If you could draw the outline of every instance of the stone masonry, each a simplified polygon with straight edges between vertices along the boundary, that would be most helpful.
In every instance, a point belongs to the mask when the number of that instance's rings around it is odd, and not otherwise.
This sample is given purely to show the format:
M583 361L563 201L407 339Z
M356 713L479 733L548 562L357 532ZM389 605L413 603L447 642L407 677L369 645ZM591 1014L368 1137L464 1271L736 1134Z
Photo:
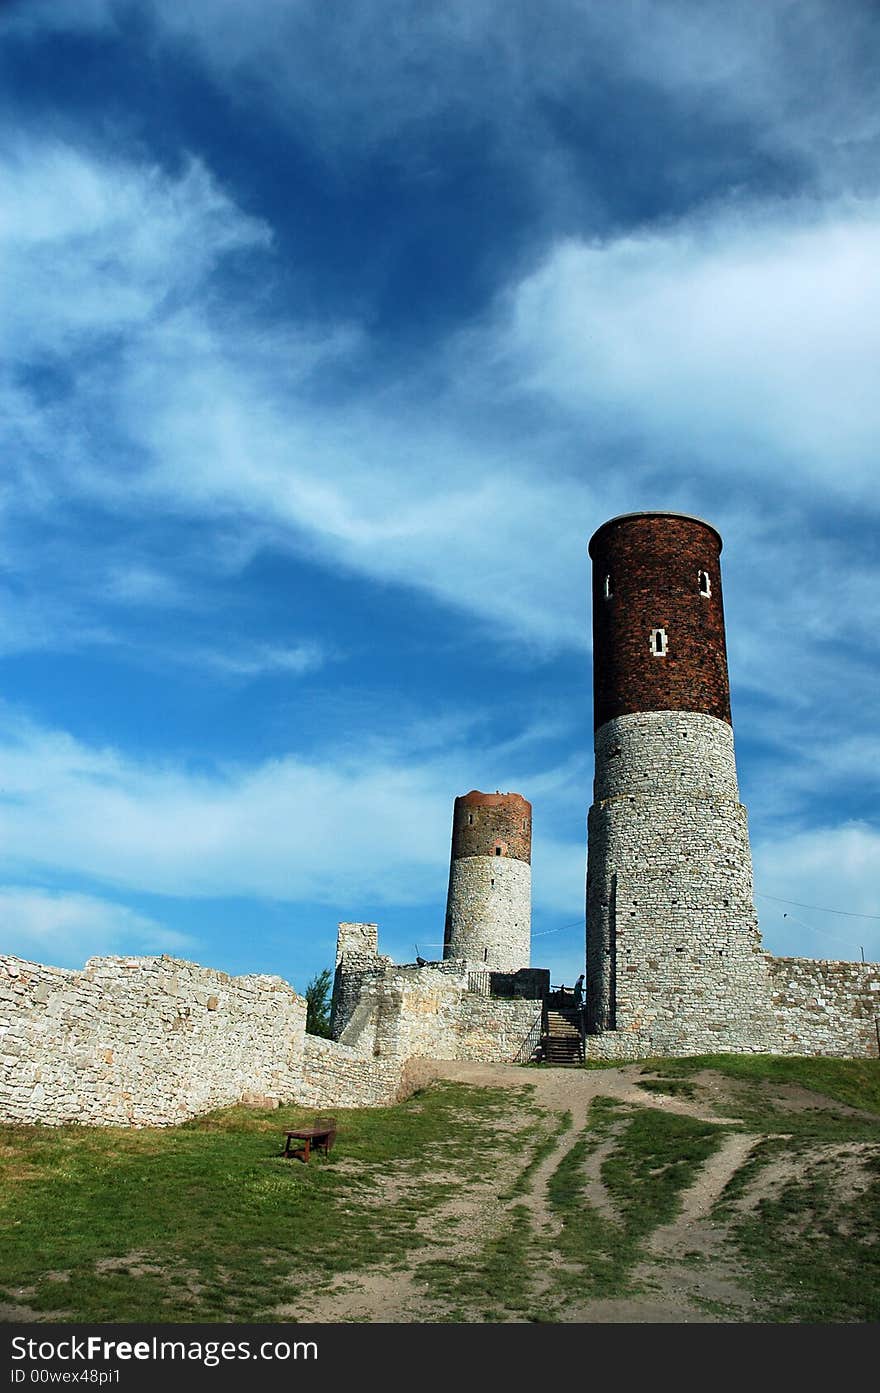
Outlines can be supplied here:
M410 1061L428 1058L514 1060L541 1007L536 1001L494 1000L469 989L468 964L458 961L400 967L375 952L376 926L341 925L337 983L348 1005L338 1041L305 1034L306 1001L278 977L237 977L167 957L90 959L82 971L54 968L12 957L0 957L0 1122L27 1124L174 1125L213 1109L241 1102L266 1107L291 1102L315 1108L377 1106L392 1103L410 1091ZM348 979L349 952L355 971Z
M588 916L591 929L588 950L588 1024L591 1031L629 1031L651 1041L647 1053L680 1053L686 1043L697 1053L722 1048L768 1049L774 1033L763 953L753 905L751 865L745 809L737 801L732 732L725 723L698 713L649 713L619 718L604 725L597 739L596 799L589 818Z
M371 969L365 962L365 955L358 951L351 960L348 953L341 953L336 982L341 997L350 1003L357 998L353 1009L348 1008L344 1026L333 1030L340 1043L367 1051L379 1059L464 1059L477 1058L508 1063L515 1060L540 1011L540 1001L485 996L482 983L472 985L472 966L457 958L423 965L397 965L377 954ZM334 1008L333 1019L339 1023L342 1014Z
M236 977L166 957L90 959L82 971L63 970L4 956L0 961L0 1115L5 1121L59 1124L75 1122L162 1126L182 1122L193 1115L243 1100L295 1098L302 1070L306 1002L278 977Z

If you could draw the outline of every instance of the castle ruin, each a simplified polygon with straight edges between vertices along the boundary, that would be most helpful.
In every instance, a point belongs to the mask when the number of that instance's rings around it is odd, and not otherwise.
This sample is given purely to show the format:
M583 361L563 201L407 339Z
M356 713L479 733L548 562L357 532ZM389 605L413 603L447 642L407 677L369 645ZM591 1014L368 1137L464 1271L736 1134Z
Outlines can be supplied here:
M677 512L643 512L610 519L593 535L595 785L588 823L587 992L578 1035L582 1056L607 1060L721 1051L862 1057L880 1055L880 965L774 957L763 949L755 913L746 811L739 801L730 708L720 567L721 537L709 523ZM530 966L531 805L519 794L471 792L455 799L443 958L399 966L380 952L376 924L339 924L330 1040L305 1033L306 1001L278 977L236 977L166 957L96 957L77 972L0 956L0 1120L17 1123L167 1125L230 1103L366 1106L388 1103L410 1091L418 1059L461 1059L526 1062L547 1045L555 1005L549 972Z

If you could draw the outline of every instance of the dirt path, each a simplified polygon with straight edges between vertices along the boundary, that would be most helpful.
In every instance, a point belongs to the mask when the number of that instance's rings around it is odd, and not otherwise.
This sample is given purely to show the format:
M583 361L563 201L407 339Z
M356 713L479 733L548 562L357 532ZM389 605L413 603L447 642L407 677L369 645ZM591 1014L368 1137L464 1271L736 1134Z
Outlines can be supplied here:
M426 1224L431 1247L411 1254L401 1269L339 1274L328 1288L277 1310L278 1318L320 1321L430 1322L444 1319L449 1303L428 1296L419 1271L424 1262L463 1262L481 1252L486 1240L499 1231L514 1204L528 1207L536 1252L551 1254L561 1226L547 1198L549 1181L586 1126L592 1101L602 1095L621 1103L671 1112L724 1125L708 1104L640 1089L641 1065L597 1071L545 1068L527 1073L515 1066L446 1061L423 1064L420 1083L441 1079L494 1088L534 1088L534 1102L549 1115L551 1126L568 1113L570 1123L531 1175L526 1193L502 1204L497 1197L516 1173L510 1167L462 1190L451 1176L453 1196ZM590 1301L555 1312L559 1319L582 1322L697 1322L754 1319L752 1302L723 1255L721 1236L709 1217L713 1204L750 1151L755 1139L738 1133L727 1136L684 1195L678 1219L655 1233L634 1278L647 1289L644 1298ZM616 1219L614 1207L601 1179L601 1163L614 1145L613 1135L589 1155L585 1166L589 1203L605 1218ZM536 1262L534 1281L536 1304L552 1290L552 1272ZM714 1302L724 1316L706 1311L705 1301ZM563 1265L557 1254L552 1259L557 1269Z

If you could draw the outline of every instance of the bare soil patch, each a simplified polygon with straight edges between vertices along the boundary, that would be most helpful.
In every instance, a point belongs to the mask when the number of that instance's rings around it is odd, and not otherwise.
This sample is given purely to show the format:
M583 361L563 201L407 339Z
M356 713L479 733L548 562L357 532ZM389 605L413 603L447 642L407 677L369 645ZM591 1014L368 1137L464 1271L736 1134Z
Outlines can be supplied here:
M277 1309L278 1318L321 1321L429 1322L447 1318L449 1304L431 1299L417 1278L421 1264L439 1259L453 1261L479 1251L486 1238L499 1229L514 1203L528 1207L536 1254L550 1253L560 1224L548 1201L547 1183L586 1125L590 1104L600 1095L634 1107L659 1109L723 1125L731 1119L718 1116L712 1105L730 1104L735 1092L731 1082L715 1076L699 1080L701 1096L695 1099L647 1092L639 1087L643 1066L631 1065L600 1071L544 1068L526 1072L516 1066L446 1061L420 1064L419 1085L435 1078L488 1087L534 1088L534 1102L553 1119L569 1113L571 1123L530 1175L526 1192L503 1203L499 1198L511 1181L513 1168L508 1164L477 1184L462 1188L454 1176L443 1176L452 1190L449 1201L419 1223L430 1245L410 1255L404 1267L366 1273L339 1273L327 1287ZM702 1322L720 1319L703 1302L724 1304L727 1319L754 1320L754 1303L723 1255L722 1229L711 1218L711 1208L733 1174L747 1158L755 1139L737 1134L729 1135L686 1194L677 1220L656 1233L636 1276L647 1289L643 1297L583 1302L552 1313L560 1320L583 1322ZM589 1202L608 1219L617 1217L601 1178L602 1163L615 1144L613 1136L602 1143L586 1160ZM381 1191L388 1200L405 1193L409 1184L402 1170L388 1177ZM541 1262L536 1265L535 1298L539 1304L550 1282L540 1280Z

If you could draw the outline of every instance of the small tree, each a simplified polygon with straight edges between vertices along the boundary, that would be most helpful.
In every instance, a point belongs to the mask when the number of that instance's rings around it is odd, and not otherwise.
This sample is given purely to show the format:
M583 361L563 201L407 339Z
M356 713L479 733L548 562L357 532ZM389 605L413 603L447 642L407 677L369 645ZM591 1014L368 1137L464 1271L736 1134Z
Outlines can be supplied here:
M329 1038L330 1034L331 974L329 969L324 969L313 977L306 988L305 997L307 1003L306 1032L318 1036Z

